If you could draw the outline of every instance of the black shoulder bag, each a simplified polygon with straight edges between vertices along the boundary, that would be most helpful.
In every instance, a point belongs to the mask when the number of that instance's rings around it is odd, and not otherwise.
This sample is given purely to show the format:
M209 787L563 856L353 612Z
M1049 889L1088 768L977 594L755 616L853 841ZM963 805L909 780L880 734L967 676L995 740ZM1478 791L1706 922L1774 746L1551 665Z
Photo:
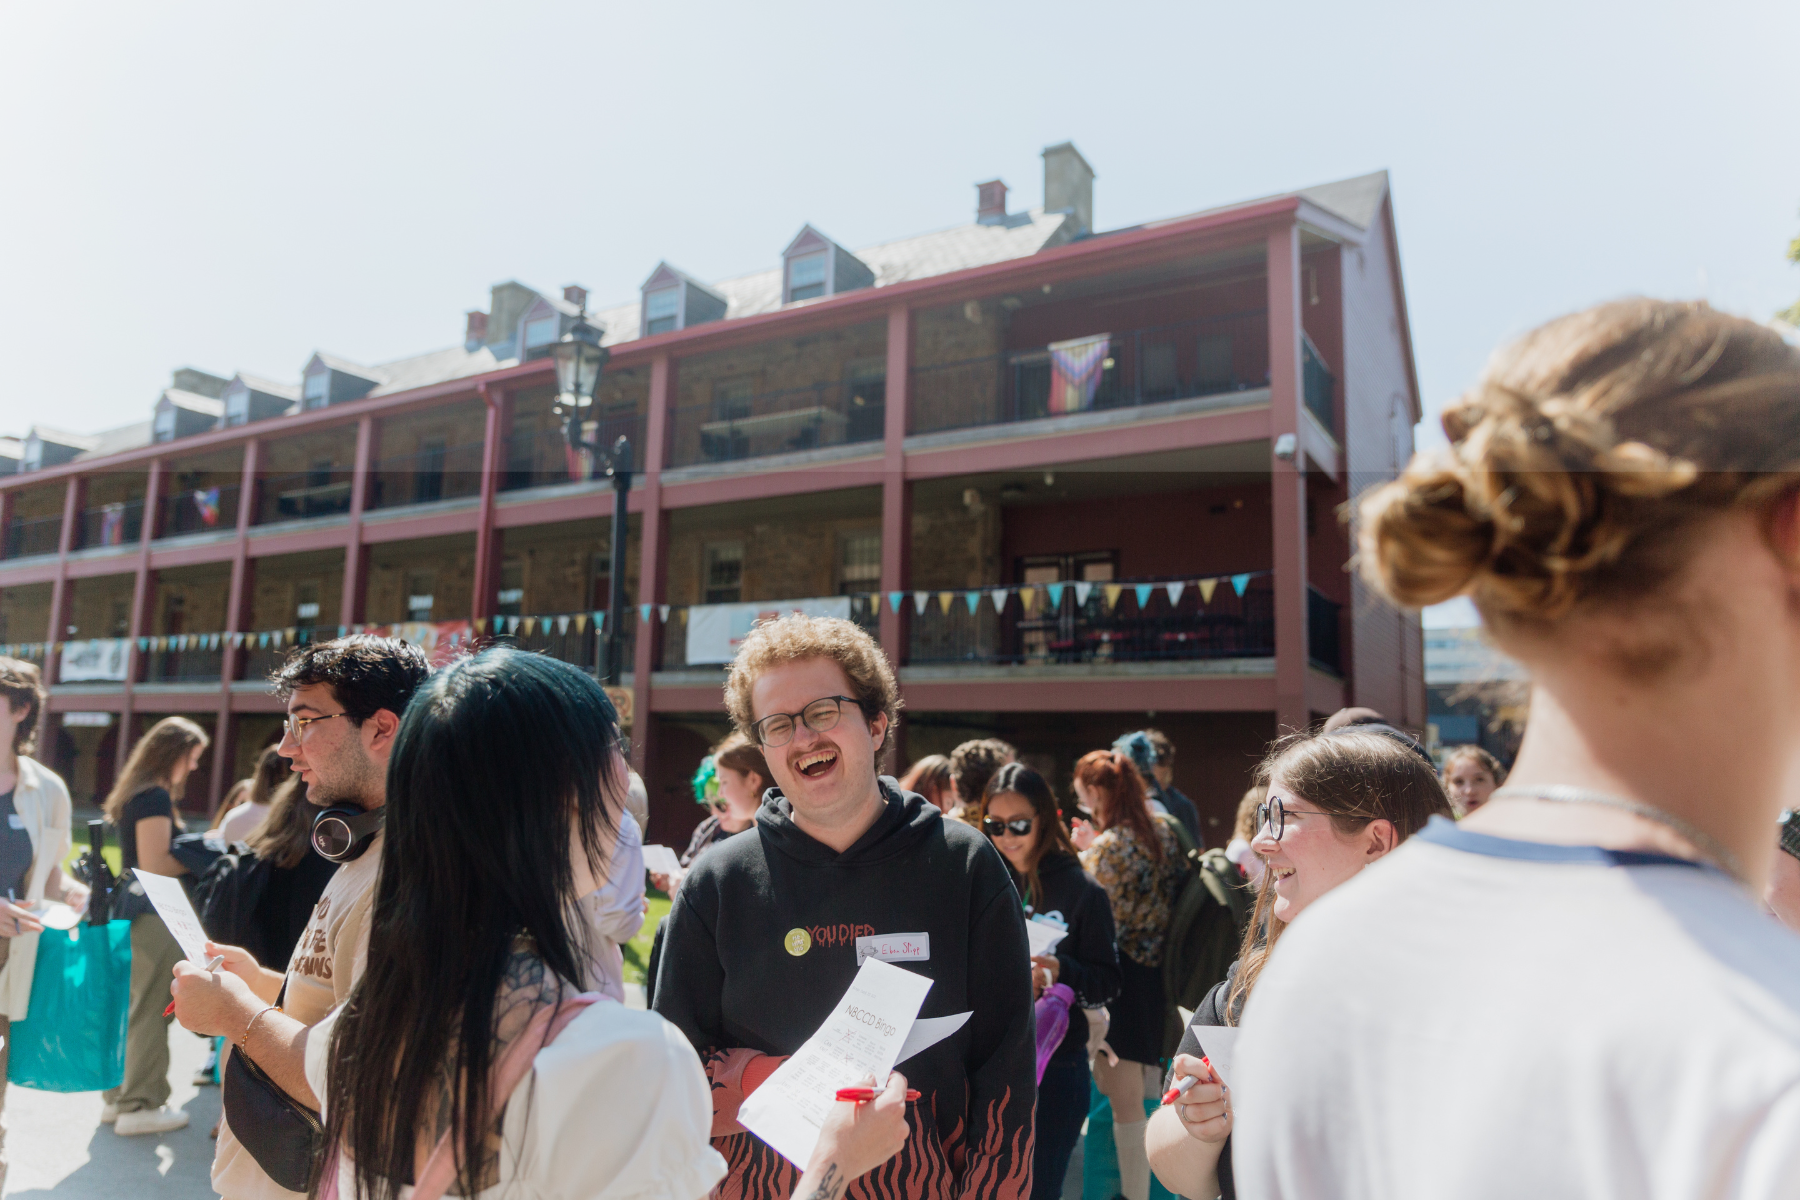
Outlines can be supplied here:
M291 1192L311 1193L325 1158L325 1132L320 1113L298 1102L270 1078L239 1046L229 1056L221 1084L223 1112L232 1132L266 1174L279 1186ZM285 996L285 982L277 1006Z

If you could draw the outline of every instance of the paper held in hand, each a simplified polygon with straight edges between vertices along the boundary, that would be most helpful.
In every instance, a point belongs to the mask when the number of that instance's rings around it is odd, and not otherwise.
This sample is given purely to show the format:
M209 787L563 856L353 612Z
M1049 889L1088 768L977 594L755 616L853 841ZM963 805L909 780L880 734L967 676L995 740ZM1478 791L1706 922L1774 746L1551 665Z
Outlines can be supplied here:
M1067 932L1065 928L1033 916L1026 924L1030 955L1039 956L1052 954Z
M683 872L678 857L670 847L654 844L642 846L643 859L646 870L653 874L678 875Z
M872 957L864 962L844 996L816 1033L786 1060L739 1108L738 1121L803 1171L812 1155L837 1089L872 1076L882 1087L896 1065L959 1029L970 1014L916 1020L932 980Z
M179 880L149 873L140 868L132 869L148 898L189 961L203 969L209 961L204 949L208 938Z
M1194 1025L1192 1029L1201 1047L1201 1052L1210 1062L1222 1081L1229 1086L1232 1076L1232 1065L1236 1042L1240 1031L1239 1027L1204 1025Z

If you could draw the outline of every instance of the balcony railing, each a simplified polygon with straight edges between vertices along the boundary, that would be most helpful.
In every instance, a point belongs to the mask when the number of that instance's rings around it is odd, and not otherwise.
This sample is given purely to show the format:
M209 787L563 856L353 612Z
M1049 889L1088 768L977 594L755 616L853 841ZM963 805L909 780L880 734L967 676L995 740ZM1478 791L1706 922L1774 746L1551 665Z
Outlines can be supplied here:
M56 553L59 549L62 518L58 515L25 519L15 518L7 526L4 552L6 559Z
M1329 599L1309 585L1307 594L1308 608L1308 653L1312 663L1339 675L1343 674L1341 655L1341 605Z
M572 452L561 429L515 431L507 438L498 490L509 491L563 484L582 478L587 468L584 452ZM641 413L628 412L605 417L594 424L588 435L594 443L610 449L620 436L630 438L633 448L634 468L641 471L645 466L647 420Z
M143 656L145 661L144 678L146 682L218 682L221 677L224 649L220 648L192 647L184 649L151 650Z
M263 524L348 513L350 507L353 471L347 468L313 470L271 476L262 481L256 522Z
M1205 579L1144 579L1088 584L1068 583L908 595L913 605L909 663L1025 664L1127 662L1270 657L1274 652L1273 594L1268 571Z
M1267 310L1257 309L1172 325L1090 335L1035 347L914 370L910 432L916 434L1160 403L1262 386L1267 380Z
M139 540L143 521L144 503L141 498L91 507L82 511L78 518L75 545L80 548L114 546L135 543Z
M164 500L163 519L159 537L170 537L193 533L235 529L238 513L239 485L232 484L203 489L185 489L174 492Z
M467 443L451 446L428 447L410 454L387 457L377 462L372 470L366 505L369 509L387 508L474 496L480 493L483 450L482 443Z
M1324 428L1335 437L1339 436L1335 419L1334 388L1335 379L1309 338L1303 338L1303 403Z
M757 394L716 398L708 403L675 408L669 467L742 460L837 445L878 441L883 437L885 417L885 381L876 379L857 382L835 382Z
M688 648L688 623L694 608L672 606L666 617L658 616L664 626L658 669L670 671L687 670L718 670L722 674L729 664L711 661L690 664ZM876 593L852 594L848 598L848 618L873 636L878 637L881 599ZM752 605L777 614L786 611L795 601L742 602L747 608Z
M478 642L515 646L523 651L546 654L596 675L601 674L605 640L601 626L590 613L532 617L498 617L491 619L486 634L477 633ZM628 607L622 616L621 671L631 671L638 623L636 609Z

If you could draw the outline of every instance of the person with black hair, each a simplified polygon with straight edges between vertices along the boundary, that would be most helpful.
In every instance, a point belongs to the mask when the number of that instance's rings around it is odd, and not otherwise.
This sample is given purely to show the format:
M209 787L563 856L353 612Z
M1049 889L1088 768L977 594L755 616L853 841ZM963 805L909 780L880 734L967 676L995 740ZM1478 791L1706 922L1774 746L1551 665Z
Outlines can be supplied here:
M241 947L213 946L237 987L176 988L176 1019L193 1032L226 1036L279 1087L306 1107L317 1109L319 1100L305 1079L301 1035L347 998L366 963L369 912L379 863L390 754L406 707L431 670L421 649L401 640L359 634L298 649L273 676L274 687L287 700L287 727L277 750L291 762L309 805L330 812L337 826L353 832L339 857L342 864L318 900L283 971L270 969ZM299 1194L276 1185L222 1118L212 1174L213 1190L233 1200L298 1200Z

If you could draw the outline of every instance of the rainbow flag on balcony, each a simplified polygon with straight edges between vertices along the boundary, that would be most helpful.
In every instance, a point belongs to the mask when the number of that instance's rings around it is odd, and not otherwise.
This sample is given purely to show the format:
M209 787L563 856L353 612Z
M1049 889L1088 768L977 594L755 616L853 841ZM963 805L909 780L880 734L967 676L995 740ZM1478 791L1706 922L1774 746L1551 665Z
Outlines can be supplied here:
M192 491L192 498L203 524L209 528L216 527L219 520L219 487Z
M1107 362L1111 334L1100 334L1047 345L1052 371L1048 411L1053 414L1087 411L1091 406Z

